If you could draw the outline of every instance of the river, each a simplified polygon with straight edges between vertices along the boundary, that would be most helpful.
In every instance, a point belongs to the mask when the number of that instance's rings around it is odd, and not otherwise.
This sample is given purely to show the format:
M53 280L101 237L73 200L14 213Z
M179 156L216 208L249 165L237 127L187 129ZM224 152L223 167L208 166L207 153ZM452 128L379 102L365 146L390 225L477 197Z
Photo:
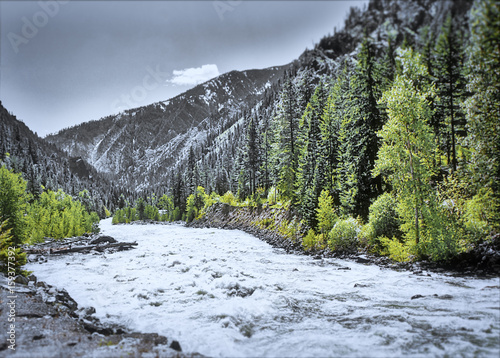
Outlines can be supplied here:
M338 259L317 259L307 256L289 254L241 231L187 228L179 224L161 225L111 225L111 219L101 221L101 232L120 241L138 241L137 249L104 255L78 254L50 258L46 264L31 263L26 266L41 280L66 290L82 306L94 306L101 321L124 325L132 330L158 333L179 341L184 352L198 352L207 356L238 357L398 357L404 356L498 357L500 353L500 278L487 279L467 278L425 272L419 275Z

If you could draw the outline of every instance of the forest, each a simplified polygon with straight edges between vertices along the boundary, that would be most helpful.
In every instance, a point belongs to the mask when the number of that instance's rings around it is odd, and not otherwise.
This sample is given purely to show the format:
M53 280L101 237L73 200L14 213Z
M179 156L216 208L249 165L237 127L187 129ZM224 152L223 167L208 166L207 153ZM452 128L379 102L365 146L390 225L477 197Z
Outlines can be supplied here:
M317 78L307 69L298 74L288 73L278 99L278 106L266 115L267 107L248 113L245 119L243 140L236 157L232 183L212 174L198 162L192 148L189 154L185 182L179 174L171 190L172 196L159 205L164 220L177 220L181 211L183 220L190 221L201 215L212 203L221 202L232 205L260 206L264 205L285 207L296 212L307 232L303 240L304 250L330 249L355 251L360 246L374 253L388 256L397 261L420 260L446 261L498 232L499 226L500 91L498 39L500 35L499 6L493 2L479 2L470 10L469 27L465 28L449 14L438 32L434 34L424 27L415 43L405 40L394 50L391 40L383 52L378 51L366 35L355 58L346 57L335 76ZM129 215L115 216L115 222L126 222L141 218L158 219L157 211L145 216L142 198L137 207L137 215L127 208ZM185 208L181 193L184 186L188 187ZM209 177L215 178L211 190L201 184L210 182ZM173 208L181 208L172 216Z
M397 35L389 37L385 47L366 32L354 56L344 56L334 72L322 74L310 67L290 67L278 91L268 91L265 100L254 107L242 110L242 120L220 134L235 137L234 145L218 152L211 152L199 147L192 147L182 170L175 170L160 188L139 193L121 192L113 185L113 196L107 200L98 199L99 205L89 205L95 196L84 190L67 195L62 191L26 187L26 181L6 157L1 169L0 215L2 223L2 261L6 262L6 248L12 239L14 244L36 242L47 236L58 238L91 232L99 217L113 216L113 223L126 223L137 220L191 221L202 216L212 204L219 202L235 206L276 207L285 208L295 215L305 233L302 245L305 251L325 250L354 252L361 249L399 261L423 260L446 261L497 234L500 229L500 19L500 5L494 1L476 1L465 17L455 17L451 11L437 32L424 26L415 37ZM354 12L345 23L359 15ZM330 46L324 40L318 46Z

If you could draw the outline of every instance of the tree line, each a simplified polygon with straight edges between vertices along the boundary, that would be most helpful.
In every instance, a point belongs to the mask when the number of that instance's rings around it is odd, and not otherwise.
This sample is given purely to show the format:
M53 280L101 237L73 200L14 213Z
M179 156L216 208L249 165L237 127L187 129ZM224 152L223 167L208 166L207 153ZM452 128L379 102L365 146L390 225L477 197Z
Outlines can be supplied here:
M499 164L500 150L499 50L496 39L500 38L499 5L493 1L475 2L469 13L468 28L450 12L437 33L424 26L415 41L407 38L396 48L390 36L385 48L380 48L370 36L365 36L354 57L345 56L333 75L319 75L309 68L289 72L276 98L245 112L241 120L226 135L235 134L236 140L223 150L218 150L219 161L207 158L191 149L183 179L179 173L171 188L176 204L188 216L182 200L175 200L182 187L187 188L184 197L195 196L199 186L220 196L229 190L240 201L265 199L271 189L297 212L311 230L307 236L307 248L340 248L347 243L363 244L376 252L388 254L401 261L415 257L445 260L499 230ZM352 238L343 241L344 234Z

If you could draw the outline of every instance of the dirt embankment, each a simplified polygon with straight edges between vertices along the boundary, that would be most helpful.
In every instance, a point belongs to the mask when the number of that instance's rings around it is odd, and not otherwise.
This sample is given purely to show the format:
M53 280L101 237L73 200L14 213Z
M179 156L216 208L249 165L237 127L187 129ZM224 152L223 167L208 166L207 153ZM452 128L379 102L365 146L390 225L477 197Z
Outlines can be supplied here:
M238 229L253 235L265 241L275 247L284 249L289 253L304 253L302 246L302 235L305 233L303 228L299 225L299 218L290 211L281 208L243 207L236 207L226 204L218 203L211 206L202 218L187 224L188 227L201 228L208 227L226 229Z
M402 263L395 262L387 257L370 254L366 249L358 252L333 252L329 249L305 252L302 246L302 239L308 229L301 226L298 216L288 210L280 208L236 207L226 204L218 203L211 206L203 217L186 225L201 228L206 227L226 229L239 229L255 236L278 248L283 248L289 253L312 255L316 258L335 257L351 260L361 263L370 263L389 268L401 270L408 270L420 275L424 271L462 275L487 276L500 276L500 234L496 235L491 239L480 244L470 251L462 253L449 262L440 263L425 261Z

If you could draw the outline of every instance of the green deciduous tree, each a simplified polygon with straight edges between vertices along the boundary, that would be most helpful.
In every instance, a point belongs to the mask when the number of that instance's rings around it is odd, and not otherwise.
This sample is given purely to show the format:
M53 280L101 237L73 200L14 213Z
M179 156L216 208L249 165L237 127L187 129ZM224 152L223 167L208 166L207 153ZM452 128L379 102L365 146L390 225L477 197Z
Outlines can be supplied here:
M421 61L420 55L414 53L411 49L401 51L399 59L401 63L402 73L398 75L391 89L383 94L381 101L387 105L388 120L379 133L382 142L374 172L374 176L382 174L395 190L398 203L398 210L403 222L402 228L408 238L414 240L417 246L420 240L422 228L427 225L432 216L433 198L433 192L430 182L436 171L435 165L433 160L436 149L433 132L428 123L432 115L428 100L432 95L433 88L423 88L421 79L427 77L427 72Z
M16 247L14 240L11 234L11 228L8 228L8 224L7 220L0 222L0 272L12 275L25 274L27 273L20 268L27 263L26 253L22 252L20 248Z

